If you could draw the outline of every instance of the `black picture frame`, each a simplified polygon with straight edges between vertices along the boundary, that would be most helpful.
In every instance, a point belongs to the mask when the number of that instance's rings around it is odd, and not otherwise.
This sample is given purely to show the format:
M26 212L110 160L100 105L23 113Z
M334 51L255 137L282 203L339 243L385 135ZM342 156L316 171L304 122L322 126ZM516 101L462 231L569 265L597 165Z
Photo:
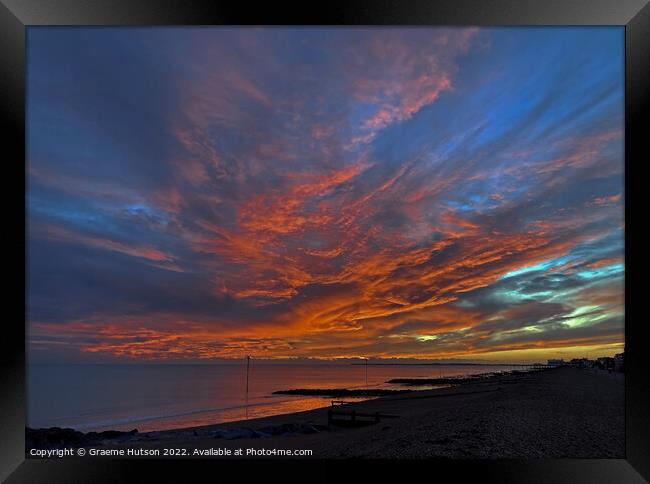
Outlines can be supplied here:
M363 472L381 472L387 465L410 476L413 468L439 480L443 471L457 480L468 476L500 482L570 482L574 483L617 482L645 482L650 479L650 392L648 360L644 352L643 326L646 322L638 306L643 291L632 287L632 281L642 270L644 241L638 238L644 210L640 196L641 171L647 162L650 121L646 107L650 104L650 6L647 0L352 0L331 1L318 5L307 2L282 6L274 2L235 2L222 0L0 0L1 75L0 92L5 153L14 153L3 161L10 172L5 179L4 192L15 190L6 206L5 216L20 229L7 230L13 243L6 257L18 265L20 258L12 252L25 251L25 36L27 27L42 25L294 25L452 25L456 26L553 25L613 25L626 26L625 156L626 279L625 286L626 322L625 326L626 390L626 458L613 460L456 460L411 462L400 470L394 461L355 461ZM247 477L264 477L267 472L277 472L279 477L293 473L294 462L279 461L231 462L220 460L167 460L53 459L45 460L25 459L25 331L18 318L25 317L26 284L16 284L14 279L5 278L9 283L7 300L16 312L15 317L5 317L0 388L0 478L9 482L121 482L143 471L152 481L152 472L183 479L207 468L225 478L224 466L239 466ZM304 472L332 479L341 477L337 460L318 467L313 461ZM25 267L16 271L25 278Z

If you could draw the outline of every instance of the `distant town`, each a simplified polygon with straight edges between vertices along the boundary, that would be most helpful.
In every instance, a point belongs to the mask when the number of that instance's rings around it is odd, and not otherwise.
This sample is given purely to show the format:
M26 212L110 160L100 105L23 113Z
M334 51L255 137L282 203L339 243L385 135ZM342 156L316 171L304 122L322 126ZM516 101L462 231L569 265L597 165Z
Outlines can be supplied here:
M562 366L569 366L579 368L590 368L606 370L613 372L624 372L624 352L615 355L614 357L602 357L592 360L585 358L575 358L568 361L561 359L551 359L547 360L547 366L557 367Z

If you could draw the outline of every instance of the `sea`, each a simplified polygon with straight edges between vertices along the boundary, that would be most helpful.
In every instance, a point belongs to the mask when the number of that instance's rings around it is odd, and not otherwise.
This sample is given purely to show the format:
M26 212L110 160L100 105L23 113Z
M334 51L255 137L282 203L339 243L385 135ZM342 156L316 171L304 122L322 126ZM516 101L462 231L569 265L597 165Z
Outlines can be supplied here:
M250 360L247 393L246 364L164 364L82 365L28 365L27 370L27 426L34 428L61 427L85 431L124 430L153 431L216 424L308 410L331 405L331 397L273 395L273 391L304 388L389 389L403 389L408 387L386 382L395 378L432 378L512 371L520 367L485 365L401 365L327 364L270 364ZM365 398L345 398L351 401ZM424 385L418 389L432 388Z

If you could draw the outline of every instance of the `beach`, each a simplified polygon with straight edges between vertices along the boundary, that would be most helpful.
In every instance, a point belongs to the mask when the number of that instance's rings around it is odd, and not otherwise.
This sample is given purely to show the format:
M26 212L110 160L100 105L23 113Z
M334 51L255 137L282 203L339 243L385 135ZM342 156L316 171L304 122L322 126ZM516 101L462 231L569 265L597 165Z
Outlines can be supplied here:
M499 375L447 388L419 391L337 406L336 410L393 416L357 429L328 425L327 408L201 427L155 432L127 434L100 442L94 447L109 449L186 449L184 456L218 455L240 449L268 449L276 452L259 457L306 458L278 454L279 450L309 450L309 458L432 458L623 458L625 453L624 374L590 369L559 368L534 372ZM252 450L245 458L257 457Z
M318 394L278 394L284 390L342 389L356 393L366 390L411 390L415 387L387 383L394 379L417 379L455 377L521 369L517 366L473 364L399 365L370 365L366 372L365 365L329 362L324 364L294 363L275 363L252 361L248 379L246 365L239 362L225 364L40 365L28 367L28 382L30 393L27 415L27 426L33 428L71 428L82 432L127 431L135 428L143 432L188 428L311 410L329 405L330 399ZM362 395L335 395L339 399L364 399ZM427 389L432 385L419 385L416 389Z

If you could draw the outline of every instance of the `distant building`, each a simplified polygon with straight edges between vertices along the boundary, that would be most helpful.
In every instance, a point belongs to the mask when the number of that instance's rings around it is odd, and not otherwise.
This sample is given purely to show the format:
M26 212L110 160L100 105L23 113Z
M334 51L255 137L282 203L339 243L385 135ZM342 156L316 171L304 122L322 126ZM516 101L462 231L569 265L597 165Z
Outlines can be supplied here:
M596 361L595 366L598 368L605 370L614 371L615 367L615 358L609 357L599 357Z
M624 353L619 353L614 356L614 370L618 372L623 372L624 370Z
M586 358L575 358L570 361L570 365L573 367L580 368L588 368L592 366L592 362Z
M562 359L548 359L547 361L547 365L550 366L556 367L565 365L567 363Z

